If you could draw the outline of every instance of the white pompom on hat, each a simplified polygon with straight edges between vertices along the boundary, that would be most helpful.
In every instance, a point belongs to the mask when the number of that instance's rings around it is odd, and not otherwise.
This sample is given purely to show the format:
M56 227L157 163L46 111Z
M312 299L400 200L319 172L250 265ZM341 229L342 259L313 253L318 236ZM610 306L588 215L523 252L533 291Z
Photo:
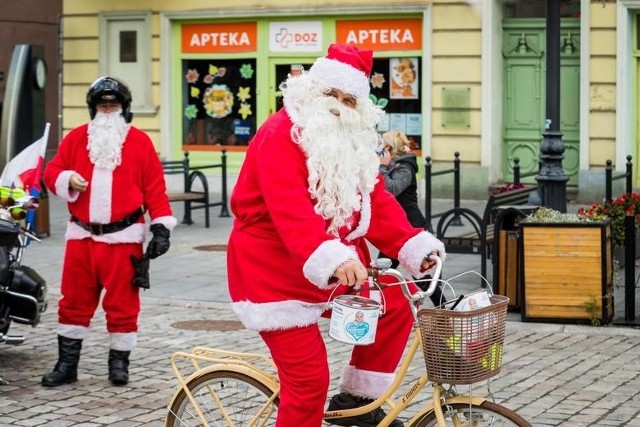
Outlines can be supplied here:
M335 88L359 98L364 97L368 97L370 90L369 78L373 63L373 50L362 50L352 45L335 43L329 46L326 57L318 58L311 67L308 73L309 77L315 80L323 83L332 88Z

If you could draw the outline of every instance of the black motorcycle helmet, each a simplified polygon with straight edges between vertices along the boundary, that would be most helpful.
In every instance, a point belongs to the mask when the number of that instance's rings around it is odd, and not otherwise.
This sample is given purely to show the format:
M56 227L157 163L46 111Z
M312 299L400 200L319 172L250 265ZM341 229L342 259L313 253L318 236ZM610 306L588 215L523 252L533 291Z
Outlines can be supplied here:
M91 120L96 116L96 105L101 101L107 101L111 102L116 101L122 105L122 115L128 124L132 121L133 115L130 110L132 98L130 90L125 83L113 77L107 76L103 76L94 81L91 85L87 93L86 101L89 108Z

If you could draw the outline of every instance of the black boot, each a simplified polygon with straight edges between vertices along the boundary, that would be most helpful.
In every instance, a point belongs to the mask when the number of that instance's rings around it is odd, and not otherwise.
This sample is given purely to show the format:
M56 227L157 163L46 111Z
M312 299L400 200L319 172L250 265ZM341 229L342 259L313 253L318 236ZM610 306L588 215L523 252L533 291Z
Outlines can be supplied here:
M370 412L357 416L325 420L331 424L343 426L375 427L386 417L386 413L383 409L379 407ZM346 392L342 392L332 397L328 407L328 411L335 411L355 408L367 405L373 401L373 399L354 396ZM389 425L389 427L401 427L405 425L400 419L394 419Z
M58 335L58 342L59 358L55 366L53 371L43 376L41 382L43 386L50 387L55 387L65 384L69 384L77 381L77 369L82 346L82 340L69 338Z
M127 385L129 377L128 371L130 351L122 351L111 349L110 348L108 361L109 371L109 379L113 385Z

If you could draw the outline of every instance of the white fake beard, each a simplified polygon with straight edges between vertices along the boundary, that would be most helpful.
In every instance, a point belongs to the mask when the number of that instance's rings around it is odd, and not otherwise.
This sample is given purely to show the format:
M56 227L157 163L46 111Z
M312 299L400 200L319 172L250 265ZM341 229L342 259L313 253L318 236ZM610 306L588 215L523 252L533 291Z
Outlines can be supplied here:
M130 126L121 115L122 111L107 113L97 112L93 120L89 123L88 130L88 142L87 147L91 161L96 167L111 170L121 164L122 145L123 145L130 127Z
M334 98L323 95L326 88L320 86L315 82L304 82L305 75L288 82L286 95L299 108L296 113L300 120L294 125L292 132L293 140L300 144L307 156L308 180L310 196L315 200L314 211L331 221L328 232L337 236L339 228L344 226L353 227L350 221L354 212L361 210L362 194L369 194L375 185L379 168L379 161L375 152L379 139L375 126L384 113L368 99L358 99L357 109L347 107ZM330 109L339 112L339 116L330 112Z

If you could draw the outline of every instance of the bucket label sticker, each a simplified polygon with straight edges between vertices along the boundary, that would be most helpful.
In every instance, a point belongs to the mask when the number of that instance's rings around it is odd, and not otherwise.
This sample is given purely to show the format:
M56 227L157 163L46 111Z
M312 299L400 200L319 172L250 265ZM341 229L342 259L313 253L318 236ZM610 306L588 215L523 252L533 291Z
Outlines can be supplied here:
M366 336L369 332L370 327L368 323L364 319L364 313L361 311L356 311L354 320L350 322L345 325L345 332L349 335L357 342Z

